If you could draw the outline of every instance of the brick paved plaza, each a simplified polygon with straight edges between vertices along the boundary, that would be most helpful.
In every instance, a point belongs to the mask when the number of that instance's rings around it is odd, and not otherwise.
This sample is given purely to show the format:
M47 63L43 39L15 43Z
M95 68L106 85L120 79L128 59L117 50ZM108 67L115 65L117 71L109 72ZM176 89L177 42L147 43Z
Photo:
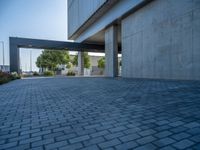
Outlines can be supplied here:
M126 149L147 150L159 149L163 150L186 149L200 149L200 82L194 81L178 81L156 80L130 79L94 78L61 78L26 79L14 81L0 86L0 149L11 149L16 150L31 149L38 150L43 149L48 150L52 149L67 150L80 149L89 150L104 149L111 150L116 149L122 150Z

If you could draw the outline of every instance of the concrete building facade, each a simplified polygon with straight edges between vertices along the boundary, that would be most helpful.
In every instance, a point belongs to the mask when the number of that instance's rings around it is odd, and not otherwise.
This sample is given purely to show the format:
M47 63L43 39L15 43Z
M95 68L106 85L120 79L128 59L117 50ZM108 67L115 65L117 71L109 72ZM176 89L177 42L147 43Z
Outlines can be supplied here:
M117 55L121 50L122 56L122 77L141 78L172 79L200 80L200 0L83 0L68 0L68 38L77 42L100 44L105 45L106 63L106 67L105 72L106 76L113 77L118 75Z

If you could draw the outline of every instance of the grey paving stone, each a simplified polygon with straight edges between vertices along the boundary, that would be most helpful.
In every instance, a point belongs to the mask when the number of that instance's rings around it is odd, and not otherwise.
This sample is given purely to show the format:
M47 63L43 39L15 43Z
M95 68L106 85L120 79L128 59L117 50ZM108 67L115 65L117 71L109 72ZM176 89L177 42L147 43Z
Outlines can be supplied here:
M175 134L172 136L171 137L177 140L181 140L189 137L192 136L186 133L182 132L182 133Z
M169 124L170 126L175 127L180 126L184 124L184 122L180 121L175 121L177 122L173 122Z
M55 132L57 133L52 133L44 135L43 136L44 139L53 138L54 138L64 135L64 133L62 132Z
M46 150L53 150L57 148L60 148L66 145L68 145L68 142L66 141L61 141L59 142L55 142L51 144L47 144L45 147Z
M126 129L128 129L124 126L121 126L114 128L108 130L112 132L117 132L122 131Z
M190 138L190 139L195 142L200 143L200 135L196 135Z
M198 144L193 147L193 149L198 150L200 149L200 143Z
M33 147L38 147L44 145L51 144L49 143L54 143L54 139L43 139L45 140L36 141L38 142L34 142L30 145Z
M107 141L99 144L99 145L102 149L107 148L114 146L115 146L121 143L118 139L112 139L114 140Z
M92 125L88 125L84 127L86 129L97 128L101 126L100 124L94 124Z
M154 136L158 138L162 138L172 135L172 132L168 131L163 131L161 132L160 132L154 135Z
M34 129L32 130L23 131L19 134L22 135L33 133L38 132L41 130L39 129Z
M185 132L187 129L186 127L180 126L179 127L175 127L169 130L172 132L175 133Z
M119 138L121 141L126 142L134 140L139 138L142 137L137 134L130 134Z
M0 150L9 149L7 148L16 147L17 146L17 142L10 142L12 143L8 143L1 145L0 146Z
M59 136L55 138L57 140L55 141L60 141L67 140L78 136L74 133L69 133L71 134L67 134L60 136Z
M200 127L196 127L198 128L194 128L187 130L187 133L194 135L200 135Z
M108 134L104 136L105 138L105 139L109 140L114 138L121 137L124 135L122 132L118 132L114 133Z
M113 128L113 125L109 125L111 124L107 125L103 125L95 129L98 131L109 129Z
M156 133L157 132L152 129L147 129L149 130L145 130L138 133L142 136L144 136L151 135Z
M97 145L93 145L91 146L87 146L89 147L82 148L82 150L100 150L99 146L98 148Z
M6 150L24 150L31 149L30 146L30 144L25 144L23 145L15 146L11 148L6 148Z
M26 135L14 137L15 138L9 138L8 140L9 142L20 141L21 140L30 138L30 135L27 135L26 133Z
M186 140L183 140L172 145L178 149L184 149L188 148L193 145L194 145L194 142L193 142L189 140L185 139Z
M125 143L119 145L115 147L117 150L125 150L132 149L138 146L139 145L135 142L133 141Z
M176 141L170 138L166 137L166 138L161 139L154 142L153 142L156 146L161 147L163 147L171 144L176 142Z
M163 120L155 122L156 124L160 126L160 125L164 125L169 123L169 121L167 120Z
M152 136L148 136L141 138L135 141L139 142L137 143L144 145L142 144L146 144L152 142L156 140L156 138Z
M29 149L31 150L43 150L45 149L41 146L33 148Z
M165 147L159 149L161 150L177 150L173 147L171 146L167 146Z
M189 150L199 148L198 144L200 141L199 134L200 136L200 81L184 81L135 79L109 78L74 78L56 77L52 78L17 80L0 86L0 145L1 149L12 149L16 147L16 149L42 149L46 147L57 149L81 149L85 148L104 149L110 149L134 147L140 149L165 149L184 148ZM155 144L156 140L163 144ZM171 139L178 141L173 143ZM33 145L37 147L25 147ZM170 137L170 141L165 139Z
M194 122L190 122L190 123L183 125L188 128L192 128L199 127L200 125L200 123Z
M107 148L103 150L115 150L115 149L111 147L112 148Z
M136 148L133 149L135 150L156 150L157 149L156 146L152 145L154 144L148 143L150 144L147 144L140 146Z
M38 141L42 139L41 136L37 136L39 137L36 137L25 139L19 141L19 144L23 144L32 143L36 141Z
M95 137L97 138L93 138L89 140L83 141L85 147L86 146L92 145L104 142L106 140L102 137Z
M5 142L6 144L6 140L0 140L0 145L4 144Z
M53 128L53 132L57 132L66 130L70 130L72 128L69 126L64 126L66 127L61 127L54 129Z
M80 136L69 140L70 143L74 143L84 141L89 139L91 138L87 135L83 135L85 136Z
M84 146L80 143L75 143L73 144L64 146L58 149L61 150L74 150L82 148Z
M3 139L13 138L18 137L19 134L17 133L11 133L13 134L8 134L0 136L1 141Z
M42 131L34 133L31 134L32 137L37 136L45 135L51 133L51 130L44 130L46 131Z
M107 130L103 130L105 131L101 131L91 134L92 137L96 137L106 135L109 133Z

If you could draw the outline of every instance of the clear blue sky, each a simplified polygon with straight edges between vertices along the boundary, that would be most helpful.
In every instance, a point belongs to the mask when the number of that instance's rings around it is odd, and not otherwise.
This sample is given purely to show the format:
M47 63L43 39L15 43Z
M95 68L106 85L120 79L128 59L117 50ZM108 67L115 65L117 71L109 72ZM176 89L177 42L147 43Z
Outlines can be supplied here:
M47 39L52 40L67 41L67 0L0 0L0 65L4 64L3 63L2 56L2 45L1 40L4 44L5 54L5 65L9 65L9 36L16 37L32 38L41 39ZM30 71L30 49L20 49L21 61L21 66L24 71ZM38 70L35 64L36 59L40 54L42 50L38 50L32 49L32 70ZM105 54L92 53L88 53L91 55L101 56ZM70 52L73 53L75 52Z
M0 41L4 41L5 53L5 64L9 65L9 36L20 37L32 38L43 39L57 40L66 41L67 39L67 0L0 0ZM30 51L25 51L22 49L21 57L21 61L24 69L29 67L29 62ZM2 46L0 42L0 64L2 64ZM41 51L33 50L33 57L36 57Z

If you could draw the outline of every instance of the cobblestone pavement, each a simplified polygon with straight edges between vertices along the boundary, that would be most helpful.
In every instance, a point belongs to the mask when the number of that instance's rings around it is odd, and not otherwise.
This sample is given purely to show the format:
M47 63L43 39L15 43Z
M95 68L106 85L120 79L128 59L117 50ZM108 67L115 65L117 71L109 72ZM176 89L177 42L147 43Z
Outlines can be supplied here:
M200 82L194 81L179 81L157 80L132 79L92 78L66 78L54 78L32 79L17 80L0 86L0 149L9 149L18 150L29 149L38 150L43 149L48 150L52 149L67 150L79 149L90 150L104 149L109 150L117 149L122 150L126 149L147 150L159 149L163 150L186 149L195 149L200 150Z

